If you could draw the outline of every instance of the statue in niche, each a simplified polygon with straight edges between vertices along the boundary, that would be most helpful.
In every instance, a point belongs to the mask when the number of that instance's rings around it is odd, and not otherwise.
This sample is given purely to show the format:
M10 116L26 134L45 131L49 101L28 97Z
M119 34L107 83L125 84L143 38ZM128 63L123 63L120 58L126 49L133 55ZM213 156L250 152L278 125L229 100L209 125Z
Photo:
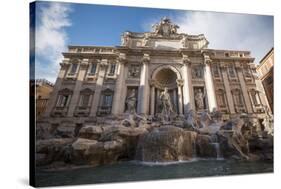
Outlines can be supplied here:
M168 92L168 89L165 87L163 92L160 94L160 98L162 106L162 110L161 112L162 116L162 120L165 121L169 121L171 117L171 116L174 112L171 101L170 96Z
M203 92L202 93L202 89L198 89L196 90L195 99L195 103L198 111L199 110L203 110L205 108L204 105L204 98L205 96Z
M136 101L137 101L136 97L136 93L135 89L132 89L131 93L127 96L126 102L127 106L127 111L131 114L135 114L136 112Z

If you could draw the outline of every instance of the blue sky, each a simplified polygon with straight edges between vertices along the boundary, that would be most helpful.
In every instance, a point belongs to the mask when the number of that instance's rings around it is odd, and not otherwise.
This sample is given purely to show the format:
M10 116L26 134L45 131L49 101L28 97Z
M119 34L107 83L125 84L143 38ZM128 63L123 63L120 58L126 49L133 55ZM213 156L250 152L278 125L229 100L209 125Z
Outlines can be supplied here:
M62 59L61 53L67 50L67 45L85 45L108 46L120 45L120 35L126 30L138 32L151 31L151 25L157 22L164 16L170 17L172 21L180 26L179 32L191 34L199 34L203 33L210 42L209 48L218 49L249 50L256 59L256 64L273 46L273 17L269 16L242 14L219 13L211 12L195 11L175 10L144 8L113 6L106 6L87 4L74 4L47 2L37 2L36 7L36 26L34 30L35 34L35 49L36 53L35 58L35 78L45 78L54 82L59 70L59 63Z

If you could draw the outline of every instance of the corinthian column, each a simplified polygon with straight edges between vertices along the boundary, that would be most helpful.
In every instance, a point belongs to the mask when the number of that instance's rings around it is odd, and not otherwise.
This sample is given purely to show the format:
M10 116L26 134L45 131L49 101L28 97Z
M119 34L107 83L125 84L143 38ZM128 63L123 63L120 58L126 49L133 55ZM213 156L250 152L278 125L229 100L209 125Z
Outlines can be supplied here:
M120 53L118 60L119 67L117 75L117 79L116 84L113 101L112 114L115 115L121 114L124 112L124 108L126 95L125 76L125 65L127 61L126 58L126 54L122 53Z
M177 82L178 90L178 101L179 115L183 115L183 111L182 98L182 86L184 85L184 81L179 79L175 82Z
M210 63L211 65L211 60L209 56L205 54L202 55L204 55L205 73L204 75L205 79L205 84L207 93L208 101L209 111L211 112L215 109L217 109L217 105L216 101L215 92L213 81L212 75L211 72Z
M148 63L150 62L150 58L149 54L144 54L143 58L142 59L142 66L140 79L140 83L138 99L138 113L144 114L148 114L149 108L149 90L148 73Z
M184 109L184 113L187 114L191 108L191 100L190 93L191 95L191 90L192 84L191 86L190 70L190 66L191 62L187 55L184 55L183 53L182 63L183 61L183 78L184 82L183 89L183 97Z
M154 81L155 82L154 80L150 80L151 91L150 96L150 115L154 116L155 112L155 85Z

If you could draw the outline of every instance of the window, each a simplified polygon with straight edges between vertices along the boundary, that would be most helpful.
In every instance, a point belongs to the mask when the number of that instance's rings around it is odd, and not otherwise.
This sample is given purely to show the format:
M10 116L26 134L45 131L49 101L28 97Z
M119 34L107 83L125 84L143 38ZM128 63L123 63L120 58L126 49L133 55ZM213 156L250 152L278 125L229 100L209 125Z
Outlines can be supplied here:
M68 98L69 100L69 95L59 95L58 102L57 103L57 107L66 107L67 106Z
M241 93L238 89L237 89L233 91L233 96L235 105L240 106L244 105L243 104L243 101Z
M247 66L245 69L244 67L244 71L245 77L251 78L249 77L251 77L251 73L249 68Z
M59 92L58 98L56 106L59 107L65 107L67 106L69 101L72 94L72 91L66 88L60 91Z
M92 65L91 63L90 73L91 75L95 75L97 66L97 64L93 63Z
M116 67L116 64L111 64L110 68L109 75L114 75Z
M78 65L77 63L73 63L71 67L70 74L75 74L77 69Z
M112 95L110 94L105 94L103 100L103 106L111 106L112 102Z
M229 57L229 53L225 53L225 57Z
M213 71L214 77L219 77L219 68L217 64L214 64L213 67Z
M234 66L232 65L231 64L228 68L229 76L233 78L236 77L235 74Z
M258 105L260 105L259 96L258 92L254 90L253 89L250 93L253 103L255 106Z
M85 94L81 96L81 99L80 106L85 107L87 107L89 104L90 98L90 94Z
M217 95L218 99L218 103L219 107L225 107L226 105L224 91L220 89L219 91L218 89Z

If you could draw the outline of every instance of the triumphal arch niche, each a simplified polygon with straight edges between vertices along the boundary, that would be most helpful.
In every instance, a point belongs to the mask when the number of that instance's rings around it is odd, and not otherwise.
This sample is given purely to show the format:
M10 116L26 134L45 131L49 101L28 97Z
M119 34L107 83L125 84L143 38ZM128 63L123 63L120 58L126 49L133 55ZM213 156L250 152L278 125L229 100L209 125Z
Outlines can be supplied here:
M198 112L220 110L225 118L242 112L262 117L264 113L264 106L268 105L265 97L259 88L260 82L256 76L255 65L249 51L241 51L208 49L208 41L203 34L193 35L178 32L179 26L173 23L167 18L163 18L152 27L152 31L143 33L127 31L122 34L120 46L111 47L95 46L69 46L68 52L63 53L64 58L61 64L61 68L50 100L45 113L45 117L55 117L51 120L79 120L79 122L90 122L93 118L107 116L119 116L128 113L132 113L155 116L160 113L166 106L166 111L181 115L187 114L191 110Z

